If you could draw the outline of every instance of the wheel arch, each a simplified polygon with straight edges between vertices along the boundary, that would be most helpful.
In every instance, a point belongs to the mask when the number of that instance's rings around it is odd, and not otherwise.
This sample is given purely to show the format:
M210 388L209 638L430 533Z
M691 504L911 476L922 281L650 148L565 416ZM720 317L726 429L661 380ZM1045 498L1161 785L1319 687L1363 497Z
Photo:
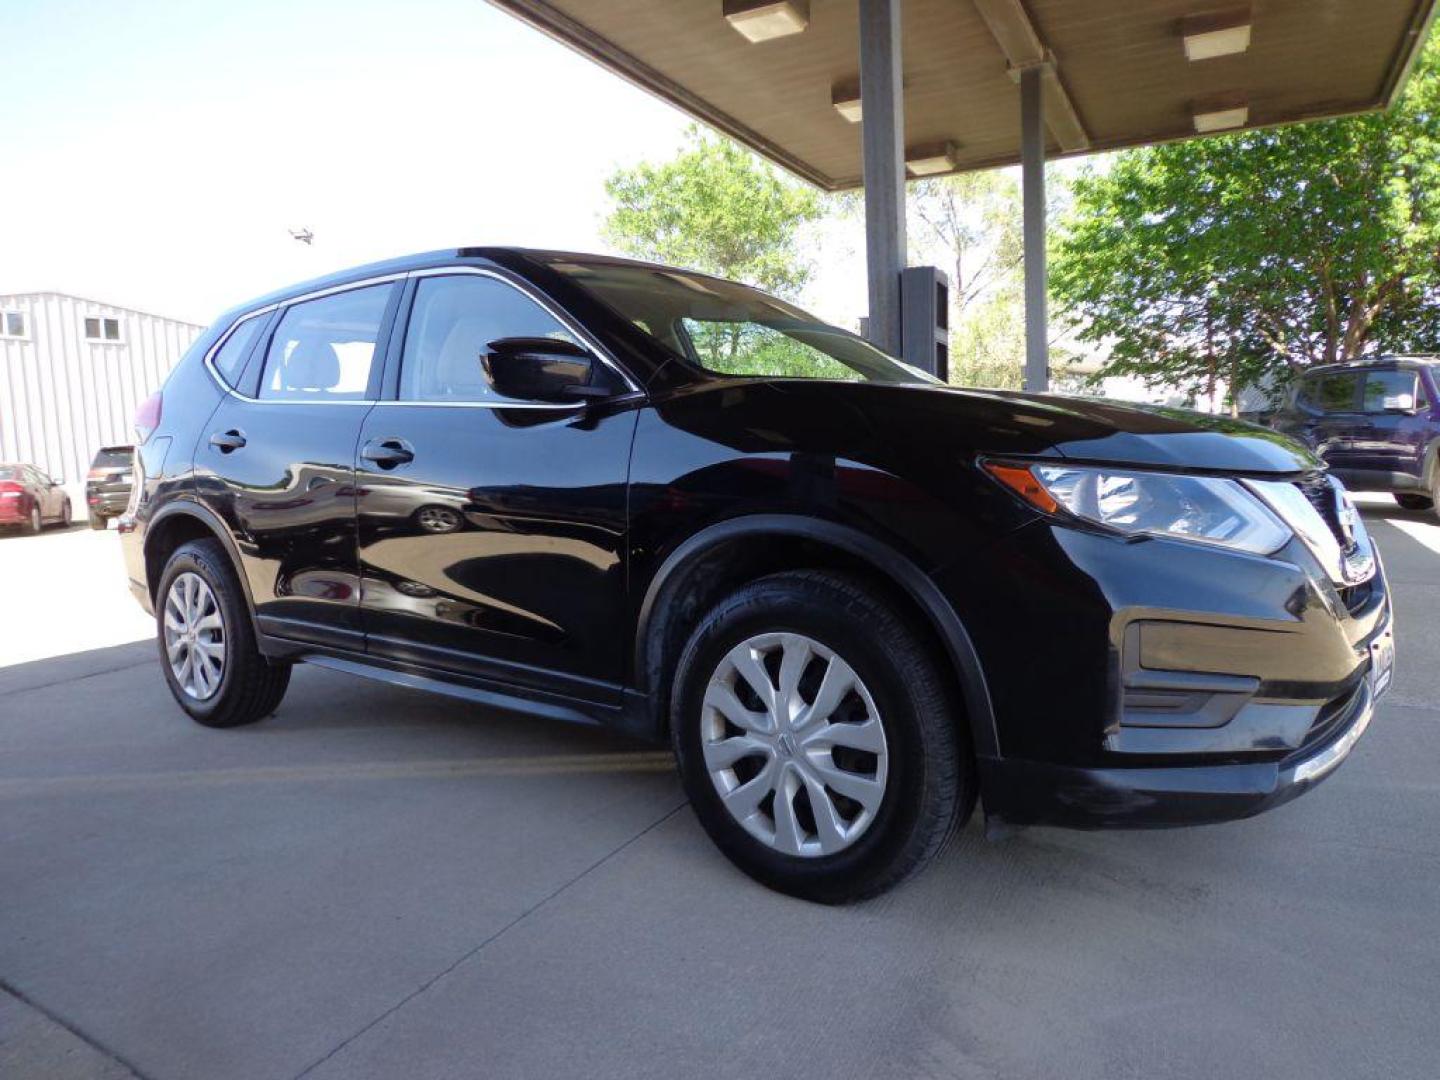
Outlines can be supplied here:
M158 603L157 593L160 577L170 556L181 545L194 539L214 539L219 541L240 584L245 605L258 639L260 635L252 597L238 547L230 531L214 511L191 499L177 499L163 506L147 523L143 545L146 585L153 603Z
M801 545L830 557L821 566L858 570L888 586L916 612L945 653L960 691L976 751L980 757L999 757L999 741L993 707L980 658L963 623L934 581L909 559L883 541L845 524L797 515L761 514L730 519L707 527L689 537L666 558L649 582L638 614L633 657L634 687L648 698L657 731L663 731L668 715L669 686L664 676L710 601L733 582L725 581L719 589L706 585L714 579L714 568L745 557L741 550L750 549L758 574L788 567L777 553L777 540Z

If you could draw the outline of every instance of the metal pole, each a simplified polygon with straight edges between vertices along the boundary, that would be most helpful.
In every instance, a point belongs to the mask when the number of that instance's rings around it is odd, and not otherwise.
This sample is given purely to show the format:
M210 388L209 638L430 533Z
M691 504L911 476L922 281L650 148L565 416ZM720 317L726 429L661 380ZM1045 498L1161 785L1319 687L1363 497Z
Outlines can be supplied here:
M1026 337L1025 390L1044 393L1049 387L1046 240L1045 143L1042 92L1043 67L1035 64L1020 71L1024 290Z
M869 313L869 339L877 346L897 356L901 350L901 274L906 257L901 38L901 0L860 0L860 55L863 161Z

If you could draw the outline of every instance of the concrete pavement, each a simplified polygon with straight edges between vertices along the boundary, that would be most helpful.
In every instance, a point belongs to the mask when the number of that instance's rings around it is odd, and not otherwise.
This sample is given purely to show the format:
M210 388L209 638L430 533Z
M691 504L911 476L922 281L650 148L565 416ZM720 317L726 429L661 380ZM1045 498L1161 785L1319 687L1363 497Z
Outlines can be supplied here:
M781 897L750 883L713 850L685 806L666 754L600 732L495 714L302 666L276 718L228 733L193 726L169 700L148 641L0 668L0 1077L642 1077L787 1075L1001 1077L1433 1077L1440 1054L1440 780L1440 550L1440 526L1384 502L1366 501L1398 599L1401 645L1396 686L1351 761L1312 794L1249 822L1176 832L1083 834L1036 828L988 845L975 822L922 878L874 902L836 911Z

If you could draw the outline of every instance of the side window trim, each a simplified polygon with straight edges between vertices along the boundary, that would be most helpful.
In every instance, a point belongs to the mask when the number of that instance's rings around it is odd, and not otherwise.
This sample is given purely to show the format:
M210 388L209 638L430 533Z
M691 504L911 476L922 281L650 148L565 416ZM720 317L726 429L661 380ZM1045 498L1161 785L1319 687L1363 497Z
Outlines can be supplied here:
M494 401L436 402L405 401L399 398L399 376L405 338L419 280L428 277L472 275L490 278L513 288L548 314L585 346L620 379L626 389L611 400L625 400L644 397L644 392L636 381L587 330L565 311L522 279L494 268L449 264L410 271L405 275L408 279L393 330L388 343L380 401L416 407L463 407L517 409L534 409L581 408L584 402L573 406L542 403Z

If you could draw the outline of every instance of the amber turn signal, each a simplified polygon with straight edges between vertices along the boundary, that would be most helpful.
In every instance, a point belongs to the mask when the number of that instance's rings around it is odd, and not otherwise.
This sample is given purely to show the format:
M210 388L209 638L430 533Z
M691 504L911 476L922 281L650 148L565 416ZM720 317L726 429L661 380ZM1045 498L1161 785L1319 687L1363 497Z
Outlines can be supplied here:
M985 470L1032 505L1046 513L1056 513L1060 506L1028 468L990 463L985 463Z

